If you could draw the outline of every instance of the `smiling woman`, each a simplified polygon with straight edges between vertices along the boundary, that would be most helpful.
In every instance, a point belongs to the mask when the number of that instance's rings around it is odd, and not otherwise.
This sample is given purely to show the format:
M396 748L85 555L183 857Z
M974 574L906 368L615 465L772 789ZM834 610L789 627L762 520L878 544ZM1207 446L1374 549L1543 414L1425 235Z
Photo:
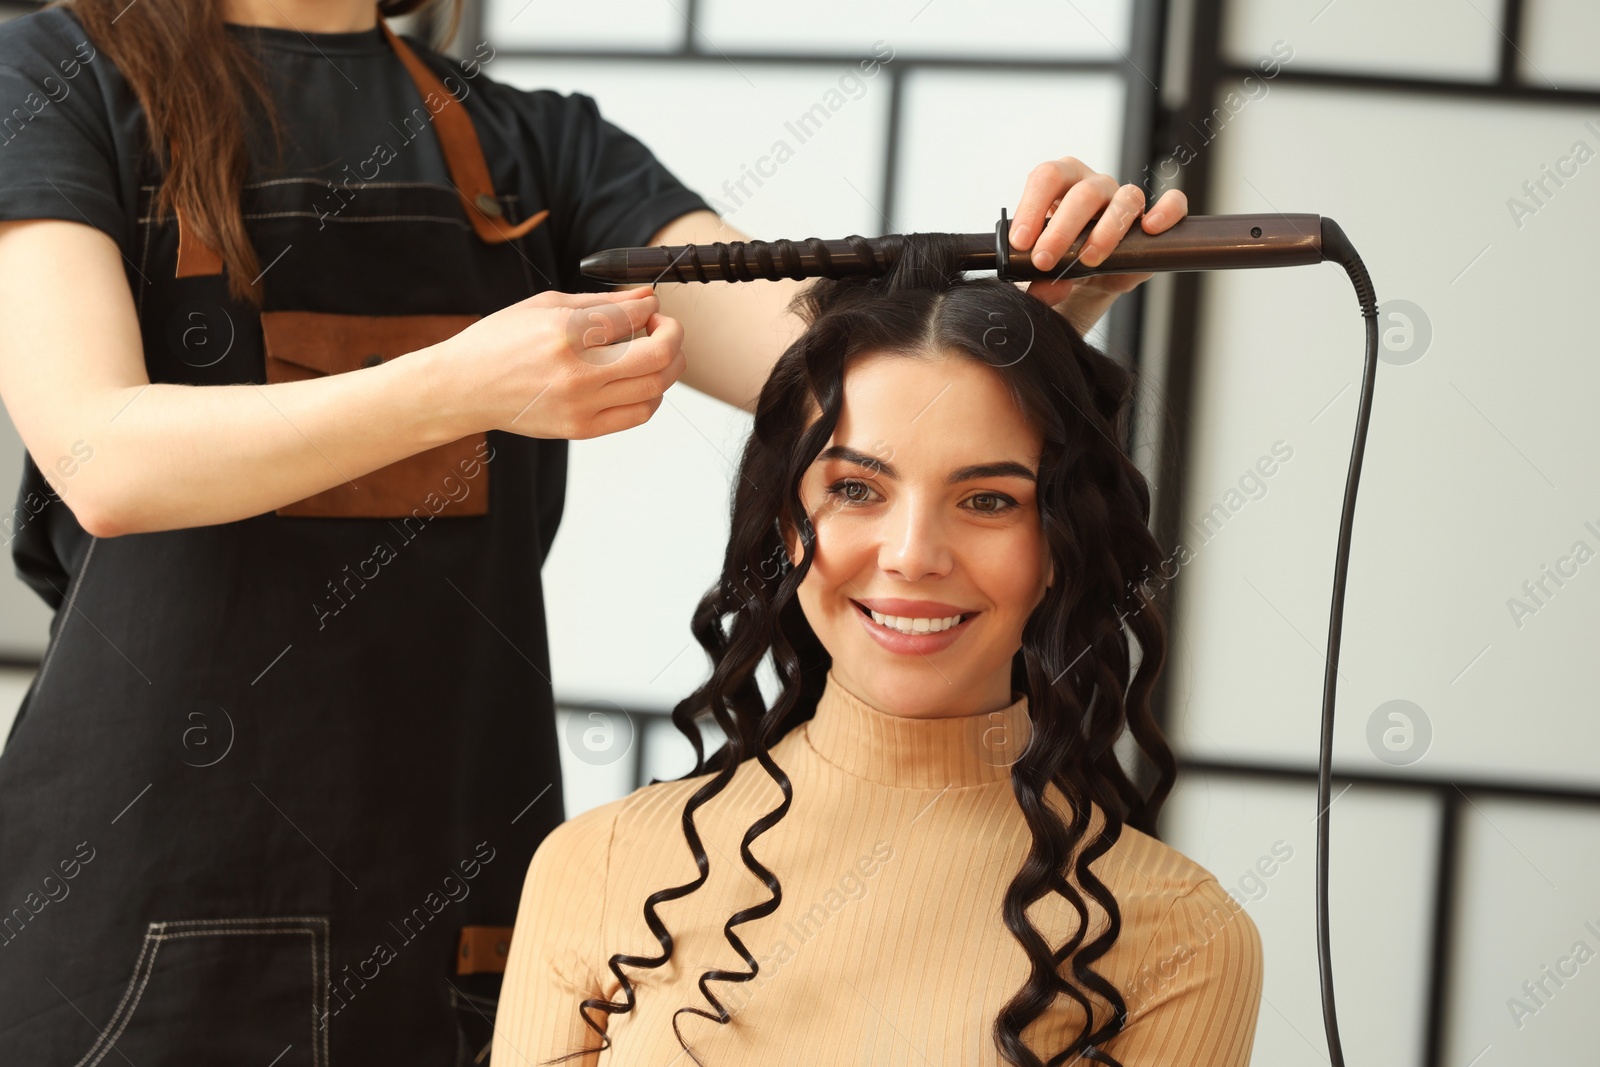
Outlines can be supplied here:
M1036 501L1040 438L1000 376L982 361L949 351L920 354L868 353L853 361L845 374L846 402L829 445L808 469L800 486L815 528L816 550L798 597L811 628L830 653L836 681L874 706L917 718L985 713L1012 703L1011 666L1025 624L1051 580L1051 563ZM863 454L852 442L892 441L892 459ZM799 533L790 526L790 558L799 560Z
M790 1062L801 1046L809 1063L1162 1064L1239 1067L1249 1061L1260 995L1262 950L1255 924L1209 872L1155 839L1157 814L1174 780L1174 761L1148 706L1166 651L1165 615L1134 584L1163 560L1149 529L1149 486L1122 450L1132 378L1039 301L1003 281L963 279L944 234L914 234L887 276L821 282L798 298L807 330L780 358L762 391L740 468L722 580L701 600L692 629L712 660L711 678L673 711L698 756L693 772L583 813L549 834L528 867L494 1039L530 1063L646 1064L687 1056L700 1065ZM880 845L888 857L861 898L805 939L794 922L865 853ZM781 689L769 708L755 674L770 653ZM698 724L709 716L729 740L707 759ZM1131 733L1127 767L1113 746Z

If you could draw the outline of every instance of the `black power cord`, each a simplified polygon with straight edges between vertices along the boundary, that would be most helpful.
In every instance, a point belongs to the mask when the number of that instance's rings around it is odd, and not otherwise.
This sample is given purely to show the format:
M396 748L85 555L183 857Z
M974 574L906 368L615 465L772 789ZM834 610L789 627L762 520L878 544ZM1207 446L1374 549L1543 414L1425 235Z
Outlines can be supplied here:
M1337 1023L1330 950L1328 867L1331 795L1331 771L1336 683L1353 516L1370 418L1379 347L1379 336L1374 289L1366 268L1341 228L1331 218L1321 218L1321 241L1324 258L1343 267L1353 283L1366 325L1366 350L1354 442L1348 471L1337 545L1322 709L1317 796L1316 901L1317 948L1322 1009L1332 1067L1344 1067L1345 1063Z

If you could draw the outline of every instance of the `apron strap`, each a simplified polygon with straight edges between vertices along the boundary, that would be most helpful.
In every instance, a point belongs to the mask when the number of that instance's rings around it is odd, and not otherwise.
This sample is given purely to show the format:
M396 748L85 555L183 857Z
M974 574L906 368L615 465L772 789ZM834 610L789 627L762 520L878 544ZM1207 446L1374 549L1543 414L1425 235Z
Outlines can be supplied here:
M503 209L494 193L487 163L474 127L463 103L447 90L437 76L390 27L380 14L377 22L407 70L427 108L430 94L442 102L432 118L450 176L459 195L468 219L478 237L488 244L500 243L520 237L544 221L549 213L548 208L513 226L505 221ZM223 268L221 256L197 236L192 225L186 225L183 209L175 208L179 238L176 278L220 274ZM176 154L176 143L172 145L172 155Z

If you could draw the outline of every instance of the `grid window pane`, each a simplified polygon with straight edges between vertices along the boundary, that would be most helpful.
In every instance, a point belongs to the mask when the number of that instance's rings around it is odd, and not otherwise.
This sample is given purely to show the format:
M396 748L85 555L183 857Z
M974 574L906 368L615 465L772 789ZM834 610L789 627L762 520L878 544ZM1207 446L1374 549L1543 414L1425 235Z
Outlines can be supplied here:
M484 0L484 32L497 47L537 50L610 51L675 51L683 45L687 30L682 5L660 0L608 0L601 18L596 6L545 0Z
M1600 904L1595 891L1600 884L1600 814L1593 805L1564 805L1476 798L1462 815L1462 877L1457 915L1450 1034L1444 1062L1489 1067L1592 1062L1596 1019L1600 1014Z
M1429 795L1359 785L1341 793L1336 785L1330 815L1330 934L1342 1039L1348 1063L1387 1067L1415 1067L1421 1054L1438 817L1438 803ZM1280 783L1211 775L1183 775L1163 815L1164 840L1206 867L1242 903L1260 931L1265 955L1264 986L1252 1062L1260 1067L1327 1062L1315 949L1315 885L1316 795L1314 783Z
M939 2L935 0L888 0L866 5L854 0L814 0L804 5L751 4L737 0L702 0L696 22L702 46L733 52L822 53L840 52L851 55L869 51L876 40L886 41L897 54L964 57L995 56L1114 60L1127 51L1132 0L1082 0L1065 6L1050 0L1004 0L980 4Z
M1600 7L1591 0L1524 0L1523 28L1517 75L1523 83L1542 88L1592 89L1600 85L1600 61L1594 44L1600 40Z
M1283 40L1293 51L1293 68L1424 78L1435 77L1488 82L1498 78L1503 0L1404 0L1314 0L1308 3L1284 3L1280 0L1233 0L1225 5L1223 53L1236 63L1251 64Z

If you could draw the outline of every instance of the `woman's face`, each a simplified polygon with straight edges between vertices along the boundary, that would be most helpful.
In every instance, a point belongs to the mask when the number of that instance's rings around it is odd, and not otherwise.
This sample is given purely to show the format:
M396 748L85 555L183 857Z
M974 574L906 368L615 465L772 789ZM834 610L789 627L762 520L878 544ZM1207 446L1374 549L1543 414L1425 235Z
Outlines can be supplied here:
M847 364L841 415L833 436L803 477L800 494L816 531L815 557L797 594L809 623L832 658L834 676L847 690L881 710L913 717L965 715L994 711L1011 703L1010 668L1025 623L1054 576L1037 508L1035 480L1042 443L996 371L961 354L914 357L868 353ZM790 560L799 561L801 550L797 534L790 532Z

